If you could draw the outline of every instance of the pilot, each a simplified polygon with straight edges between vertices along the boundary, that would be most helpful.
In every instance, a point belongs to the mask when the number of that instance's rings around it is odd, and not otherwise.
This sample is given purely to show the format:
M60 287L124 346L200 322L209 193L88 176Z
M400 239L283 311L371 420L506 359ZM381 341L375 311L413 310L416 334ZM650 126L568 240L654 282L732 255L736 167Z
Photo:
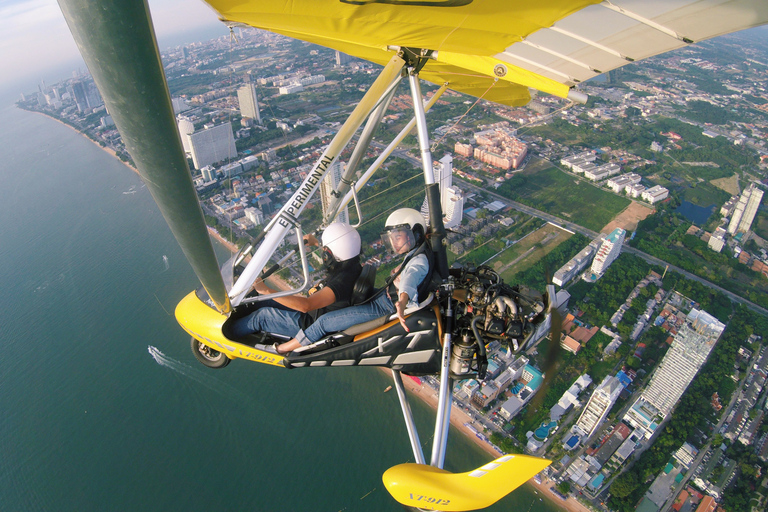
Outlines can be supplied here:
M403 262L393 271L393 275L388 281L389 285L381 290L373 299L363 304L349 307L324 314L308 327L300 330L293 340L275 347L278 354L286 354L300 347L315 343L327 334L344 330L351 326L391 314L396 312L402 326L408 332L404 316L405 308L418 304L418 288L429 272L429 260L421 248L425 241L426 223L423 216L416 210L409 208L403 208L395 211L387 218L381 239L386 248L394 255L404 255Z
M254 332L266 332L280 334L286 336L296 336L301 328L307 327L322 314L349 306L354 285L362 270L360 261L361 239L356 229L346 223L335 222L329 225L323 232L321 238L324 265L328 272L328 276L320 290L306 297L298 294L286 296L264 301L257 310L244 317L234 321L230 328L231 334L236 340ZM257 280L254 287L260 294L277 293L261 280ZM304 240L310 245L320 245L315 236L309 234L304 236Z

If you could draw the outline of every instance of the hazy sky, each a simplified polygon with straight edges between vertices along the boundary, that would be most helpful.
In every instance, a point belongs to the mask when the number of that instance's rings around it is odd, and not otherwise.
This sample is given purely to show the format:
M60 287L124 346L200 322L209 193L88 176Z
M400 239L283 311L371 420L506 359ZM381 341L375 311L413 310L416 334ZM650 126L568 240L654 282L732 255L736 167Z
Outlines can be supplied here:
M56 0L0 0L0 91L18 93L36 90L38 82L43 79L51 83L70 76L73 69L85 68ZM227 30L209 6L200 0L149 0L150 9L161 49L170 45L209 39L217 34L226 34ZM200 38L195 38L195 34L200 34Z

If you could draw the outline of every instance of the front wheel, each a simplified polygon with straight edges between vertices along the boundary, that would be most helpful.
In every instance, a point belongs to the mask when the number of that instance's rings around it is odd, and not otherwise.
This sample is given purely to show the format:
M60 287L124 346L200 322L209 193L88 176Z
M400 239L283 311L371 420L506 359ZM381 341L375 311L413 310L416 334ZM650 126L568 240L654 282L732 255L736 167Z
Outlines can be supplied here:
M230 360L224 353L215 350L202 343L194 338L191 338L191 348L194 355L197 360L207 367L216 369L225 367L229 364Z

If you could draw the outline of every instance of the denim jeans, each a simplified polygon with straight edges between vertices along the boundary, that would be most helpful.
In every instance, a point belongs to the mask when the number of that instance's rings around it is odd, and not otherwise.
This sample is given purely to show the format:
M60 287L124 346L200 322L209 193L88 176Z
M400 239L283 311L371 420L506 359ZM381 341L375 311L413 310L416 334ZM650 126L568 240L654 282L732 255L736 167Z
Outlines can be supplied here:
M396 310L393 304L386 294L382 293L374 300L366 304L349 307L327 313L321 316L305 330L299 330L296 338L304 347L319 340L327 334L341 331L355 325L394 313Z
M279 334L291 337L295 337L300 329L300 324L302 317L306 314L285 307L272 300L268 300L258 309L247 316L237 320L231 325L231 333L235 338L239 338L255 332L266 332Z

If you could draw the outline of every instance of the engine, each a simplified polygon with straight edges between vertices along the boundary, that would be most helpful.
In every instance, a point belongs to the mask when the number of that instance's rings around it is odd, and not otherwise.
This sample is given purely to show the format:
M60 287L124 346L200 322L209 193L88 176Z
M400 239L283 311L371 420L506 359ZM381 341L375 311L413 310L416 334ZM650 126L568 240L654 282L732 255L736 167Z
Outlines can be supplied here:
M518 285L512 286L505 284L496 272L487 266L450 269L453 307L453 326L452 330L453 348L451 363L451 372L455 378L467 378L476 375L480 379L484 378L487 367L485 345L496 339L515 352L524 349L536 331L547 318L549 297L527 287Z

